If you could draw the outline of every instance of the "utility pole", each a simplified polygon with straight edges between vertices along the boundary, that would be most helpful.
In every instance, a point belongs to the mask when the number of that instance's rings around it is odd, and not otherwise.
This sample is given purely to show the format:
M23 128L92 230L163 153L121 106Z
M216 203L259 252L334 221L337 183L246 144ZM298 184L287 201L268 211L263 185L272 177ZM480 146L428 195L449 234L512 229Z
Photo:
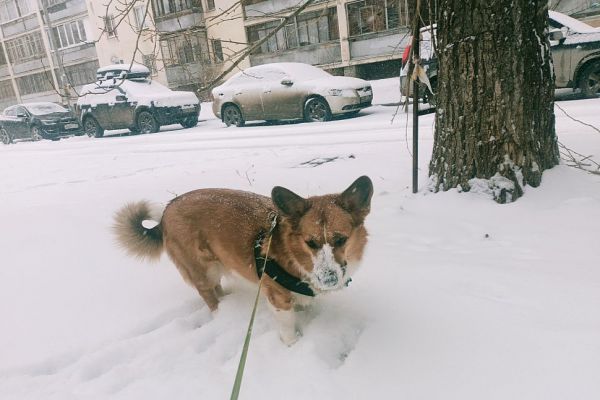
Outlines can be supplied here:
M413 161L412 168L412 192L417 194L418 188L418 122L419 100L419 84L417 79L413 79L413 138L412 157ZM417 64L420 63L420 35L421 19L420 15L421 1L417 0L417 3L414 16L415 20L413 29L412 52L413 72L412 76L416 75Z

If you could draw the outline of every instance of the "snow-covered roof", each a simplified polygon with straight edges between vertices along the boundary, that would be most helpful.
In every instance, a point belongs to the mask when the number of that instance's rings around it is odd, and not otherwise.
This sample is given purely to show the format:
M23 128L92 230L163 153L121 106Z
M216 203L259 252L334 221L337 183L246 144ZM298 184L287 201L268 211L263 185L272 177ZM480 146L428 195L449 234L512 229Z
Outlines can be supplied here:
M591 33L600 32L600 29L591 26L583 22L564 14L555 11L549 10L549 17L560 24L568 28L572 31L580 33Z

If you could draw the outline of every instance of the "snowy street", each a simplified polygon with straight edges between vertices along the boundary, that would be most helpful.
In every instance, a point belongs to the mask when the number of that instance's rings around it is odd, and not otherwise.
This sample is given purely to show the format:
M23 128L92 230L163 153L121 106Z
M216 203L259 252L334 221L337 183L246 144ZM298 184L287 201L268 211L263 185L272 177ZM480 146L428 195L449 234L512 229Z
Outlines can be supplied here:
M368 174L375 187L371 211L366 221L370 241L362 265L349 288L317 299L316 309L303 315L303 337L290 349L279 341L276 325L263 298L258 309L240 399L461 399L597 399L600 386L600 177L562 164L544 173L540 188L525 187L525 196L512 204L498 205L486 193L430 193L425 189L433 139L434 113L420 117L419 194L411 193L412 116L398 111L387 104L398 100L398 84L392 79L373 82L374 106L353 117L322 123L249 124L243 128L225 128L204 102L197 128L165 127L160 133L134 136L74 137L58 141L22 142L0 148L0 400L229 399L256 288L235 278L223 282L230 291L213 317L194 288L187 286L166 255L156 264L131 259L116 245L110 229L114 212L126 202L146 199L165 206L173 197L198 188L221 187L245 190L267 195L276 184L304 196L341 192L359 176ZM600 133L570 119L556 107L556 129L559 140L572 149L600 161ZM600 127L600 99L556 102L578 120Z

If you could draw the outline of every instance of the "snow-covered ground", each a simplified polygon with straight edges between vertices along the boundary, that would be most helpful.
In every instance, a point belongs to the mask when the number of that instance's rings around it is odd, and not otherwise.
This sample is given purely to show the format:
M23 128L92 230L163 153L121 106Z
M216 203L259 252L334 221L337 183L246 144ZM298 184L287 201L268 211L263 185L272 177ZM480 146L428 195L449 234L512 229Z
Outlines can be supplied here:
M514 204L498 205L482 194L411 192L410 117L400 114L391 122L395 107L373 106L356 117L324 123L302 123L224 128L205 103L200 124L194 129L167 129L155 135L70 138L59 142L25 142L0 148L0 399L145 399L225 399L230 393L254 296L254 287L238 281L225 282L232 290L213 317L194 290L185 284L167 257L152 265L129 258L115 245L110 229L113 212L126 202L145 198L164 204L176 195L201 187L228 187L268 194L274 185L283 185L304 196L342 191L359 175L369 174L376 188L367 225L371 236L363 266L348 289L320 298L317 308L305 318L304 336L291 349L282 345L264 300L260 304L242 388L242 399L598 399L600 388L600 177L562 165L544 173L541 188L526 188L526 195ZM557 130L561 141L579 152L600 157L600 133L570 120L557 108ZM433 114L420 118L420 187L425 187L432 142ZM599 99L561 102L560 106L577 118L600 127ZM391 80L373 83L377 104L398 101L397 83ZM336 158L317 166L306 166L308 160Z

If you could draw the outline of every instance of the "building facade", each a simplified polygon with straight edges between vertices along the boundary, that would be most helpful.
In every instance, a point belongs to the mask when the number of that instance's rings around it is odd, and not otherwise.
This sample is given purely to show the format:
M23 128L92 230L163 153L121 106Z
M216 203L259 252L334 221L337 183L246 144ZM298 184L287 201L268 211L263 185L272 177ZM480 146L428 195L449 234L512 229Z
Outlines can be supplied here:
M36 101L51 101L66 104L75 96L78 89L83 85L94 81L96 70L99 65L90 27L85 0L0 0L0 109L19 102Z
M148 7L148 1L133 0L114 2L107 2L103 0L86 0L91 25L95 33L97 55L101 67L113 64L129 64L133 62L145 65L150 69L152 77L164 85L168 84L160 46L157 39L155 21L152 7Z
M250 58L251 65L255 65L278 61L305 62L319 66L335 74L353 76L370 79L393 76L399 74L401 54L408 43L410 19L407 0L317 0L261 46ZM269 31L279 24L282 15L288 15L298 3L296 0L246 0L244 7L244 23L249 43L254 43L266 36Z

